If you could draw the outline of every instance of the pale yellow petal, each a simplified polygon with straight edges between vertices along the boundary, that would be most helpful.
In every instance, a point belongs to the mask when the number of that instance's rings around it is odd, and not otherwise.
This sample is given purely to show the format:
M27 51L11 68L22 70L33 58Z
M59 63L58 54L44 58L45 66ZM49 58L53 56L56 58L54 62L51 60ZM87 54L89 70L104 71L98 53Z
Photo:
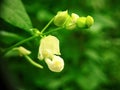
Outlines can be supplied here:
M51 60L48 58L45 59L45 61L47 64L49 69L54 72L61 72L63 70L64 66L64 62L62 58L58 56L54 55L52 60Z
M39 49L38 58L41 59L48 58L52 58L52 55L57 54L55 55L60 55L59 45L59 41L55 36L49 35L50 36L43 37L41 40Z

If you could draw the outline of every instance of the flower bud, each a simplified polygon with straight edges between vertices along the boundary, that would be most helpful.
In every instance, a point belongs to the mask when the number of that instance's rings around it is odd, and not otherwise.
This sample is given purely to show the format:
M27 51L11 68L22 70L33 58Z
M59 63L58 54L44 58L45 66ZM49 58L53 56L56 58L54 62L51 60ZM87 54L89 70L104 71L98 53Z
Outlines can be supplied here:
M53 21L56 26L64 26L65 23L68 18L70 17L67 10L65 11L59 11L55 17L54 16L54 21Z
M77 14L73 13L72 13L70 18L69 19L66 23L66 29L71 30L75 29L76 28L76 24L77 20L79 17Z
M76 25L77 24L73 23L72 18L68 18L70 19L66 22L65 27L67 30L72 30L76 28Z
M38 55L38 59L43 60L41 59L50 58L51 59L52 58L54 54L59 55L60 55L59 44L59 40L54 36L48 35L50 36L43 37L40 42L40 45Z
M71 16L74 23L76 23L78 18L80 17L76 14L74 13L72 13Z
M87 16L86 21L86 25L89 27L93 25L94 21L93 17L89 16Z
M45 59L45 61L47 64L49 69L54 72L61 72L63 70L64 66L64 62L62 58L58 56L54 55L52 60L51 60L48 58Z
M31 54L31 51L30 51L25 48L21 46L19 47L13 48L13 50L17 50L20 54L22 56L23 55L27 55Z
M86 26L86 17L79 17L77 20L77 26L80 28L85 28Z

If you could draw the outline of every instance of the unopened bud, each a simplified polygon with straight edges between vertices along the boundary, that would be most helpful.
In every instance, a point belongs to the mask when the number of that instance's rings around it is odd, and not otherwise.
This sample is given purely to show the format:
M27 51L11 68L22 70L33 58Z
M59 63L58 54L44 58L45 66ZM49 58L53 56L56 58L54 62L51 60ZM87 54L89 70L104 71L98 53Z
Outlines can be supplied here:
M66 29L68 30L72 30L76 28L76 24L77 20L79 17L77 14L73 13L72 13L70 18L69 19L66 24Z
M54 18L54 24L57 26L63 26L68 18L70 17L67 10L65 11L59 11L55 17Z
M78 18L79 18L79 15L78 15L74 13L73 14L72 12L71 17L74 23L76 23Z
M77 26L80 28L85 28L86 26L86 17L79 17L77 21Z
M27 55L31 54L31 51L30 51L25 48L21 46L19 47L13 48L13 50L17 50L20 54L22 56L23 55Z
M93 17L89 16L87 16L86 21L86 25L89 27L93 25L94 24L94 20Z

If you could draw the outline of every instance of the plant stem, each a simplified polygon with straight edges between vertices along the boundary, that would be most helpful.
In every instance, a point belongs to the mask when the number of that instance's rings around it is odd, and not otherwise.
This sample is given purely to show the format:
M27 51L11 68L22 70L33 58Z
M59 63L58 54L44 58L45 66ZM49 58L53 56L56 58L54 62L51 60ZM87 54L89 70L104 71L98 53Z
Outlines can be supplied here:
M59 27L59 28L54 29L47 32L42 35L44 35L48 34L52 32L59 31L57 30L63 29L63 27Z
M43 67L43 66L39 64L32 60L29 56L25 55L24 57L33 65L37 67L42 69Z
M63 29L61 28L57 28L53 30L47 32L47 33L43 33L48 27L52 22L54 20L54 16L48 23L41 31L39 35L35 35L21 41L15 44L7 49L6 49L4 53L5 53L15 47L20 45L24 43L37 37L39 36L43 37L41 36L44 35L54 31L56 31L60 29Z
M4 51L6 52L17 46L18 46L24 43L37 37L38 37L37 34L36 36L32 36L19 42L15 44Z
M54 16L48 23L41 31L42 34L52 22L54 20Z

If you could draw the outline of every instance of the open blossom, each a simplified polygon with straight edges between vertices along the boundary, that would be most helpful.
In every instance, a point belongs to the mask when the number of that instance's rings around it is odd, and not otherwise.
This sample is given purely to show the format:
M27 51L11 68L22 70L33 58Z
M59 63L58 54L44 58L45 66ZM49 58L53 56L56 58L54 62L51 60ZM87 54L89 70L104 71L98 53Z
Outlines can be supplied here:
M59 56L57 55L60 55L59 45L59 41L55 36L49 35L50 36L43 37L40 42L39 52L38 55L38 59L41 60L45 60L46 64L47 64L49 69L54 72L58 72L62 71L64 67L64 63L63 59Z

